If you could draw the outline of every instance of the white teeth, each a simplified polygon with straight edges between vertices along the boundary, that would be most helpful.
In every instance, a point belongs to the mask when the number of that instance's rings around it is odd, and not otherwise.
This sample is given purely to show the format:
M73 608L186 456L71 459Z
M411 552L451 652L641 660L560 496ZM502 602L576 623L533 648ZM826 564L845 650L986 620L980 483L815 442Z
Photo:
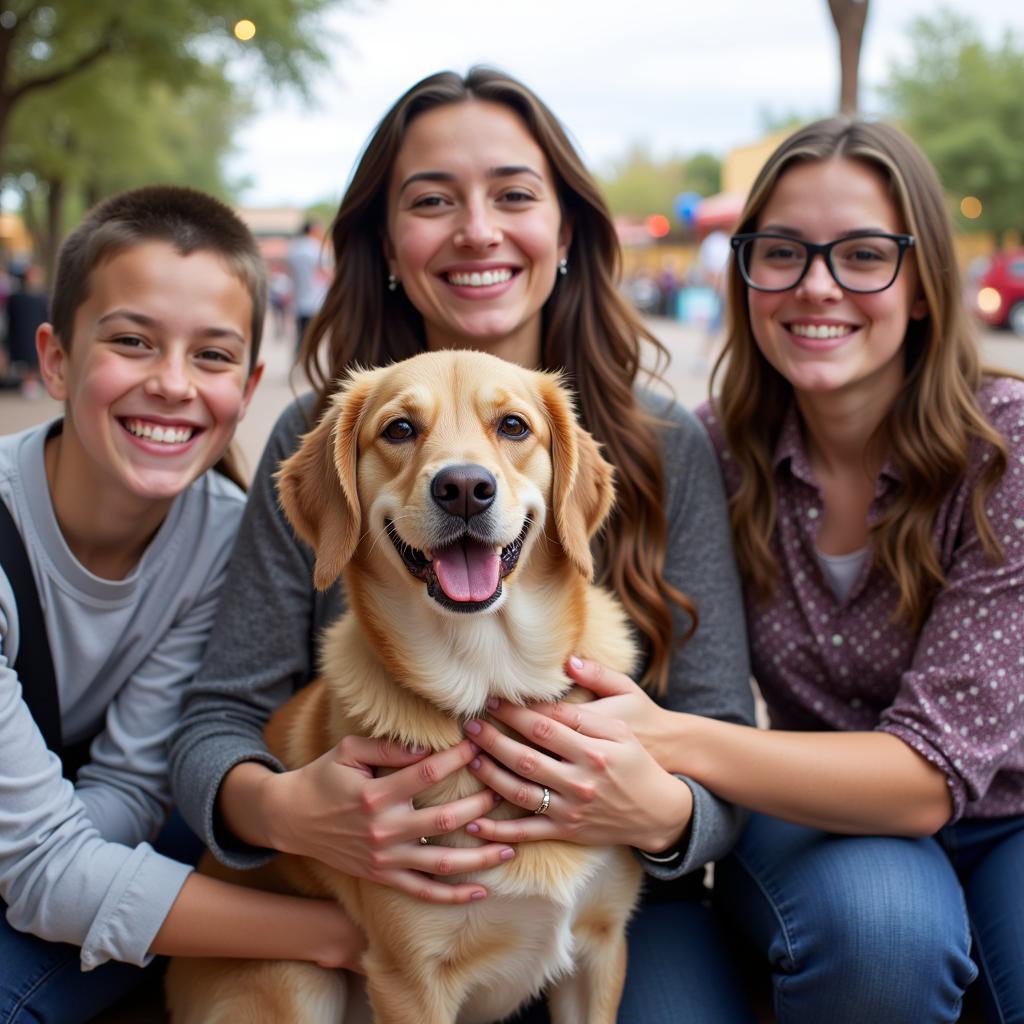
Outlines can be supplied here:
M848 325L821 325L791 324L789 328L791 332L799 336L820 340L837 338L851 333L855 328Z
M165 444L179 444L187 442L194 434L194 428L153 425L141 420L131 419L123 421L127 430L134 436Z
M507 282L512 276L512 270L505 268L501 269L489 270L479 272L450 272L447 276L450 283L457 286L470 287L484 287Z

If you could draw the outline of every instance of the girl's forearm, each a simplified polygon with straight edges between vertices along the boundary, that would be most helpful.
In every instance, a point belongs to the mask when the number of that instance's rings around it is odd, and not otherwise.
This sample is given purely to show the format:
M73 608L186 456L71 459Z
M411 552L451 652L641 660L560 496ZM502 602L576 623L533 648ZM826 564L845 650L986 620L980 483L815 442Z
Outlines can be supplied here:
M725 799L760 812L814 828L853 834L930 835L942 827L952 814L952 801L944 774L896 736L882 732L796 732L764 730L681 713L667 712L655 755L666 769L691 777Z
M334 901L289 896L245 887L195 873L187 879L151 946L150 953L177 956L307 960L329 967L356 967L364 944L363 933Z

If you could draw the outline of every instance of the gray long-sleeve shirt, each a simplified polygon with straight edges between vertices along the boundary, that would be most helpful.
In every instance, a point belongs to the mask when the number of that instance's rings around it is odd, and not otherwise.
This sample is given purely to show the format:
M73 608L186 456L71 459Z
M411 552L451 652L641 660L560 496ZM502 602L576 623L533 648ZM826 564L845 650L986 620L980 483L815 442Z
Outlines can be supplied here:
M283 412L268 442L251 489L213 635L201 669L187 691L184 712L171 747L172 785L177 805L222 862L239 868L259 865L271 854L244 844L217 826L216 797L226 773L241 761L258 761L280 771L282 767L267 751L261 731L271 712L315 674L318 636L345 608L339 584L322 594L312 590L313 553L295 538L279 507L272 476L280 462L297 448L301 434L310 428L311 395L303 397ZM644 406L665 421L663 436L669 530L665 577L696 603L701 621L695 636L672 657L667 707L746 724L754 722L744 616L719 468L706 435L692 414L663 399L644 393ZM743 819L740 811L687 778L695 799L689 843L680 860L669 867L646 865L649 872L662 877L677 877L723 855L734 843ZM688 628L687 616L676 612L676 635Z
M166 745L178 717L182 687L196 669L215 614L218 590L245 498L238 488L216 473L206 473L177 499L133 572L117 582L96 577L78 562L64 541L50 499L42 453L53 423L0 439L0 498L11 512L25 544L44 615L58 689L63 736L71 744L99 731L75 788L62 777L59 759L49 752L20 694L33 680L19 679L11 667L21 646L37 639L21 635L12 587L0 570L0 891L11 926L46 939L81 945L81 964L86 970L112 958L143 965L152 942L191 868L155 853L146 841L155 837L170 805Z

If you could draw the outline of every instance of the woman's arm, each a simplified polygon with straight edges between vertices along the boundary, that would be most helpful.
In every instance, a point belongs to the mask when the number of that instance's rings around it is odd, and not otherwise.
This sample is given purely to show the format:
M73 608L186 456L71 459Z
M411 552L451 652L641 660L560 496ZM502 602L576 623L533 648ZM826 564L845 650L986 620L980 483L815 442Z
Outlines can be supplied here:
M312 557L292 533L279 508L273 476L281 459L292 453L306 427L305 412L309 402L295 402L278 419L260 462L252 485L221 595L216 620L197 676L185 689L181 720L171 741L169 753L172 793L184 817L220 861L240 869L264 863L272 853L247 844L224 827L218 813L218 797L226 775L243 762L260 763L279 773L284 768L267 750L262 731L273 711L311 678L317 627L317 606L312 585ZM336 587L320 601L341 613L340 593Z
M752 809L802 825L838 833L926 836L934 833L949 821L954 808L945 774L897 737L883 732L803 732L767 731L668 712L662 749L668 752L666 767L692 776L724 797Z

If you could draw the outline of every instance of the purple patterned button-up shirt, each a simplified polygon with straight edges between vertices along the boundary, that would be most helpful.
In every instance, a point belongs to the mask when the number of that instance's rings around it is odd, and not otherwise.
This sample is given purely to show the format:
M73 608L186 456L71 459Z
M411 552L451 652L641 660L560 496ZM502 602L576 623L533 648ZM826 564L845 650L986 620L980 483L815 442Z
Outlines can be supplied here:
M814 554L824 504L804 447L799 416L792 406L773 455L779 519L771 547L780 567L780 581L769 603L756 604L748 591L746 599L753 671L769 708L772 727L789 729L884 730L901 738L946 775L954 803L954 817L995 817L1024 813L1024 397L1024 383L1008 378L987 381L978 395L982 410L1009 443L1007 470L986 501L986 512L1003 549L1004 561L995 564L986 557L973 523L970 499L988 452L976 443L965 478L941 506L933 535L947 580L919 633L891 621L899 599L896 584L867 560L846 600L838 602ZM697 410L714 444L729 495L738 487L738 473L711 405ZM899 477L890 465L880 473L868 518L873 522L886 510Z

